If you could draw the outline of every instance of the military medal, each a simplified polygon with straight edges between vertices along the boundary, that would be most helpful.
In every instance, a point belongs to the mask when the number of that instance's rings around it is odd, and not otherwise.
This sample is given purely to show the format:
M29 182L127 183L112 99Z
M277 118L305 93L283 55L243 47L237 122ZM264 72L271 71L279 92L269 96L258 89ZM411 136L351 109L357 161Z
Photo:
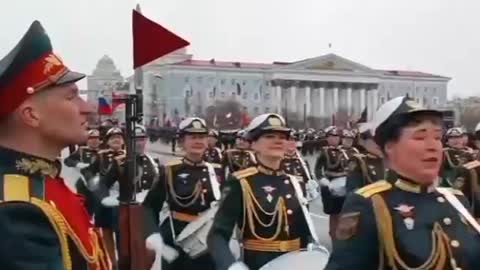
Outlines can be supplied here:
M271 203L273 199L273 196L270 194L275 190L277 189L271 186L265 186L261 188L267 193L267 194L266 198L269 203Z
M410 206L405 204L400 204L400 205L394 208L394 209L398 211L403 218L404 223L406 227L408 230L412 230L414 227L414 214L413 212L414 206Z

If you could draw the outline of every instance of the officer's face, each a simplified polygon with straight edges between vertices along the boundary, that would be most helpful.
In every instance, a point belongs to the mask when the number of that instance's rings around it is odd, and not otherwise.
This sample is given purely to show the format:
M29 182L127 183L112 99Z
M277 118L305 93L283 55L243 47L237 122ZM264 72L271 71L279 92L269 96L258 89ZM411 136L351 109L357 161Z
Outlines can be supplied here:
M147 140L147 138L145 137L139 137L141 138L136 138L135 143L135 151L140 154L142 154L144 153Z
M86 142L88 138L88 123L87 119L89 114L93 113L93 107L80 97L78 87L73 83L58 86L43 90L33 96L22 104L18 109L20 116L25 124L37 130L45 138L51 143L61 146L65 146L73 144L81 144Z
M257 140L252 143L252 149L260 155L272 158L276 158L281 159L284 157L286 149L287 141L287 136L282 133L266 133L258 138Z
M208 143L209 147L213 147L217 144L217 140L218 141L216 137L212 136L209 136L208 139Z
M107 143L110 148L116 151L120 150L122 147L124 143L123 137L120 135L119 134L115 134L110 136Z
M207 148L208 144L208 136L205 134L186 134L184 137L182 142L183 148L187 154L199 155L203 155L203 154Z
M464 145L463 138L464 137L458 136L454 137L449 137L447 141L448 146L449 146L453 148L463 148Z
M339 145L340 141L340 137L338 136L334 136L330 135L328 136L327 137L327 141L329 145L334 146L335 146Z
M413 180L421 184L432 184L438 175L442 160L443 153L441 120L439 118L430 116L418 117L417 122L413 123L409 126L403 128L398 141L394 141L388 142L385 146L385 151L387 155L390 166L400 174Z
M90 137L87 141L87 146L94 149L98 148L101 142L99 138L100 137Z
M250 143L247 141L241 138L237 138L236 141L236 146L241 149L248 149L250 147Z
M346 147L352 147L354 139L353 141L353 139L348 137L344 137L343 139L342 137L342 145Z

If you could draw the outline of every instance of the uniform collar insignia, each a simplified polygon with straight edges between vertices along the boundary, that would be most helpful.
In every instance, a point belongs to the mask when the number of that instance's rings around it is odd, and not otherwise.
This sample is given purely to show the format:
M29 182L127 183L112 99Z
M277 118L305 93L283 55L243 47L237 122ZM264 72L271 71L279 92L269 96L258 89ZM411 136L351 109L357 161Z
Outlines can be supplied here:
M400 178L395 182L395 186L401 190L413 193L431 193L435 191L435 185L426 186L422 186L413 182L409 180L408 180Z
M257 168L259 172L269 175L275 175L279 176L280 175L284 175L285 173L282 169L276 170L270 168L262 164L261 165L259 161L258 164Z
M3 170L7 173L12 173L29 175L38 174L49 176L53 178L57 177L60 172L61 168L61 164L58 160L54 161L49 160L11 149L0 147L0 154L1 166Z
M273 200L273 196L270 194L277 189L276 188L271 186L263 186L262 188L267 194L266 198L269 203L271 203Z
M184 173L177 175L181 178L186 178L190 175L187 173Z
M186 157L184 157L183 160L184 163L188 165L197 167L202 166L204 165L204 161L203 160L199 162L195 162L190 160Z

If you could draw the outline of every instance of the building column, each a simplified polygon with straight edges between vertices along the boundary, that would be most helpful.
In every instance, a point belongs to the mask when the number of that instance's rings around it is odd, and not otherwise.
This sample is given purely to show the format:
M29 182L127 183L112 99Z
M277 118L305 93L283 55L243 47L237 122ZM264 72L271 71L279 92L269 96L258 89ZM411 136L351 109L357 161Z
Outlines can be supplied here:
M280 84L278 82L276 86L275 86L276 104L276 111L278 114L282 114L282 88Z
M319 90L319 101L317 106L319 106L319 117L323 117L325 114L325 89L322 85L318 90Z
M295 84L295 83L290 87L289 92L290 90L290 101L289 99L290 109L289 107L290 112L295 113L297 112L296 96L297 88Z
M352 103L352 87L350 84L347 88L347 109L349 117L353 114L354 109Z
M311 88L308 84L305 88L305 100L306 112L306 117L310 117L311 115Z
M333 89L333 110L332 114L336 114L337 113L339 108L338 109L339 103L339 89L337 85L335 85Z
M357 91L360 91L360 112L363 112L364 108L365 110L366 102L366 93L365 88L362 88Z
M373 111L376 112L378 108L379 104L378 103L378 90L379 89L375 88L371 90L373 97L373 105L372 103L373 107Z

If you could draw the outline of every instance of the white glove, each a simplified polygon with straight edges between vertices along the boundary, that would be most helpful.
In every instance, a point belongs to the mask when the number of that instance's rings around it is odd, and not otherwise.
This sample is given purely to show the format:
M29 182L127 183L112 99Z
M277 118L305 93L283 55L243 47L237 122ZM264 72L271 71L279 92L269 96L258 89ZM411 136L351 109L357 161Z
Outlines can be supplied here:
M161 264L161 258L163 257L166 261L171 262L175 260L178 256L179 255L177 251L173 248L169 246L164 244L163 239L159 233L152 233L146 240L146 248L149 250L154 251L156 255L154 264L155 266L158 262L160 266Z
M238 261L229 266L228 270L249 270L249 268L242 262Z
M140 203L144 203L142 202L144 201L146 196L147 196L149 190L144 190L138 193L136 193L136 201Z
M320 186L324 187L328 187L330 185L330 181L326 178L325 177L321 178L319 182L320 184Z
M102 199L101 204L106 207L114 207L119 206L119 202L117 197L115 196L109 196Z
M90 164L81 162L78 162L75 167L78 169L80 169L80 170L85 168L89 166L90 166Z

